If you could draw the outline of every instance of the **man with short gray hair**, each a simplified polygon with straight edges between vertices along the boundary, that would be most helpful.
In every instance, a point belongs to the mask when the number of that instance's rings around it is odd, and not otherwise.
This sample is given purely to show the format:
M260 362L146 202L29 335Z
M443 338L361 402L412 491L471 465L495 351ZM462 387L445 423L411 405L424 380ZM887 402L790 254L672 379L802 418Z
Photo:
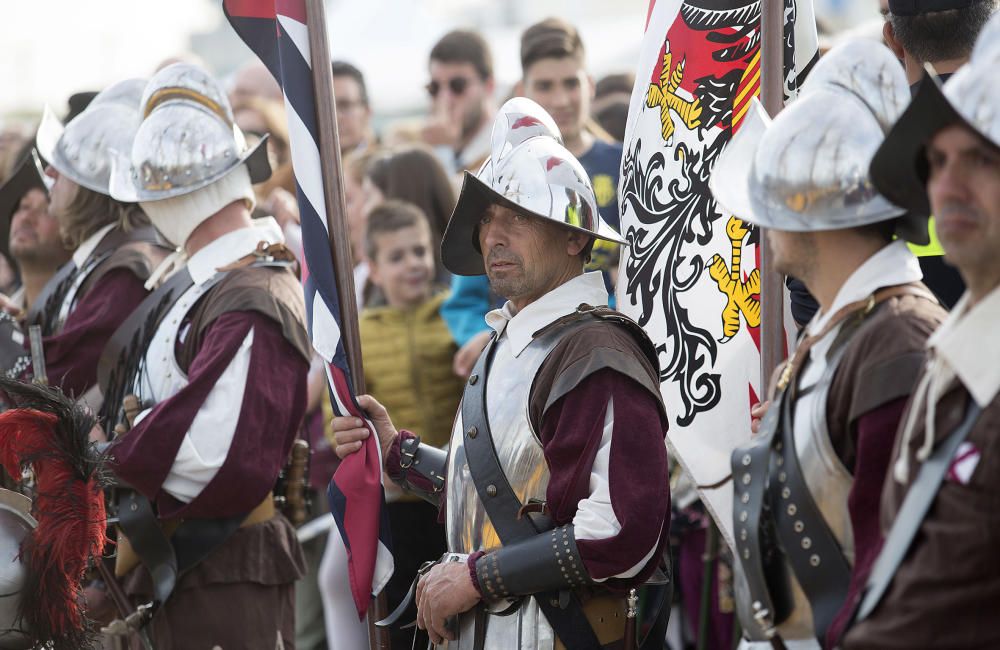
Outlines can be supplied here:
M531 100L516 97L505 104L494 121L494 150L478 175L468 175L442 244L442 261L451 273L488 276L492 289L509 300L485 317L494 334L469 377L447 452L422 443L414 433L396 430L386 410L367 395L358 399L376 426L386 471L394 481L444 508L449 553L420 576L416 586L416 621L439 647L494 650L568 648L594 650L627 639L630 630L642 629L622 594L646 582L659 566L669 523L669 488L665 445L666 415L660 396L656 352L642 330L624 316L607 308L602 275L582 272L595 238L623 242L600 218L591 184L578 161L558 141L558 129L550 116ZM338 455L355 453L369 433L358 418L334 418ZM662 648L665 630L658 598L648 598L651 629L643 648Z

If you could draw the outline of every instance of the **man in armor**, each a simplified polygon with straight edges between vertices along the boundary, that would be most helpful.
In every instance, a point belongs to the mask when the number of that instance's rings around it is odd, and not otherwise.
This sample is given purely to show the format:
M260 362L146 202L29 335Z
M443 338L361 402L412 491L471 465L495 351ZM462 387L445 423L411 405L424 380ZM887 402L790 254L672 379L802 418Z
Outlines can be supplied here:
M98 369L105 398L104 421L118 423L120 433L109 448L110 470L129 490L119 490L117 502L121 531L117 572L124 575L124 591L154 614L143 631L159 650L220 647L270 650L294 643L294 582L302 575L303 559L292 525L274 509L272 490L303 418L311 347L306 329L302 290L274 219L250 220L255 198L251 185L270 176L265 140L248 148L220 84L200 68L181 62L158 71L142 93L141 121L127 159L112 179L112 193L123 201L138 202L162 236L179 250L167 264L176 268L114 335ZM129 568L126 555L139 559L141 566Z
M948 318L927 342L930 353L897 439L881 502L886 537L858 612L858 622L848 633L843 647L852 650L928 647L1000 648L996 615L1000 608L1000 563L996 559L1000 522L996 501L1000 488L1000 377L996 369L1000 354L995 323L1000 307L1000 201L1000 82L1000 15L995 15L982 32L968 64L953 75L940 89L930 78L925 81L872 160L871 175L880 192L915 214L934 214L947 261L958 268L968 289Z
M550 116L532 101L516 97L501 108L493 127L491 156L476 175L466 174L462 191L442 244L443 265L457 275L488 275L492 289L509 300L486 316L494 334L469 377L447 452L422 444L417 434L395 430L385 409L367 395L360 398L379 435L386 471L397 482L443 507L449 553L420 577L416 588L417 622L435 642L453 648L601 648L629 638L625 594L655 572L667 537L669 493L664 435L668 424L660 397L656 355L639 326L605 306L607 296L600 273L582 272L595 238L623 243L599 216L590 182L577 160L560 143L558 130ZM368 432L356 418L342 417L333 422L341 457L357 450ZM656 627L647 647L663 647L664 629Z
M733 452L735 554L742 567L737 608L749 647L817 648L838 638L852 607L847 606L862 587L880 543L877 505L897 425L921 364L926 339L946 314L923 283L919 264L902 239L926 239L926 214L911 217L873 190L867 172L871 156L909 99L906 81L891 53L879 44L858 40L831 50L814 68L799 97L770 123L758 105L716 164L710 186L724 209L767 230L776 270L802 280L821 305L770 389L776 393L752 444Z
M108 186L114 152L128 150L140 119L139 100L144 80L132 79L114 84L97 95L87 109L63 127L47 109L37 137L38 152L48 164L46 172L52 179L49 212L58 219L63 242L74 251L70 260L51 278L27 313L26 325L41 325L49 381L77 398L84 397L95 411L101 403L95 389L97 360L111 335L148 293L144 285L152 270L166 252L138 205L113 199Z

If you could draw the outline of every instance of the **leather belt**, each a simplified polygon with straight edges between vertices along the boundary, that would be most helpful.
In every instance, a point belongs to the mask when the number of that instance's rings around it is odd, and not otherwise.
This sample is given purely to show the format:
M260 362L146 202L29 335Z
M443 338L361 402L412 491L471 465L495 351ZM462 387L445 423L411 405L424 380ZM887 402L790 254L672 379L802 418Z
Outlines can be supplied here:
M126 535L119 527L116 545L117 549L116 555L115 572L116 576L120 577L126 574L140 563L140 558ZM265 499L248 514L236 528L244 528L269 521L277 512L272 495L268 495ZM180 519L171 519L167 520L158 520L163 534L166 538L170 538L175 532L184 520ZM119 505L131 508L130 500L125 500Z
M791 400L785 400L781 441L775 445L771 460L769 498L776 531L781 547L810 603L814 630L818 639L824 639L828 628L842 607L849 589L851 568L836 538L814 500L801 468L795 446L792 418Z

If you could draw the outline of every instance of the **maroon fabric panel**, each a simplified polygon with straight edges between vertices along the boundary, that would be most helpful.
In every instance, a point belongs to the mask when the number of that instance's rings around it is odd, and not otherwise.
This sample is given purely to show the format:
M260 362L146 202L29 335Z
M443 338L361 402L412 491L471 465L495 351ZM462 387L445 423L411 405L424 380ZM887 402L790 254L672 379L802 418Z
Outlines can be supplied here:
M667 456L664 441L667 424L655 399L635 381L607 367L591 375L547 410L542 421L540 437L551 474L546 497L556 526L571 523L580 501L589 495L590 474L601 442L608 399L613 398L614 418L608 478L612 506L622 529L616 536L601 540L578 540L580 555L591 577L601 579L621 573L638 564L656 544L657 552L644 570L637 576L621 583L635 584L645 580L655 568L668 537L670 502ZM619 581L609 581L608 587Z
M701 612L701 602L704 574L705 553L707 544L707 527L710 523L710 517L706 514L700 514L704 526L689 529L680 539L677 555L677 563L674 570L681 594L680 604L689 628L696 635L699 628ZM722 563L717 552L712 562L710 581L710 596L711 602L709 615L708 636L704 641L704 647L716 650L729 650L734 647L732 640L734 629L734 612L721 612L720 599L721 588L719 574ZM720 547L726 544L720 541Z
M853 532L855 559L848 594L844 605L827 630L826 647L834 647L842 635L865 585L874 562L882 546L883 538L880 522L880 501L884 481L890 465L896 432L908 401L907 396L890 402L859 417L856 428L856 460L854 470L854 479L848 499L848 507Z
M142 281L128 269L119 269L110 272L100 279L80 300L68 316L60 333L43 340L47 374L51 384L62 388L65 393L80 396L97 382L97 367L102 352L114 332L147 295Z
M397 437L393 441L383 459L383 465L388 476L402 487L405 483L407 478L407 473L400 467L401 455L401 443L417 436L415 434L405 429L399 429Z
M308 365L284 337L278 324L256 312L228 312L217 319L208 329L190 368L188 385L161 403L113 447L114 472L157 504L160 517L224 517L245 514L258 505L272 488L280 469L283 465L305 412ZM232 412L239 419L228 457L216 476L190 504L181 503L160 489L185 435L212 388L226 369L251 328L254 332L247 386L240 409Z

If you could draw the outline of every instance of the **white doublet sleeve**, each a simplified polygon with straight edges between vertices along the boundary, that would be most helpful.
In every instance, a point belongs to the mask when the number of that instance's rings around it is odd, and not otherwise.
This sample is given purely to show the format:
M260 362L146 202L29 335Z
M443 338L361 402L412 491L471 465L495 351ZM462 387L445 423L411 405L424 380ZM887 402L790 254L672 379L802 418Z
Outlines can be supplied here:
M163 489L173 497L185 503L192 502L215 476L224 463L235 435L249 371L253 341L253 328L246 336L227 367L209 393L184 437L173 464L163 483Z
M580 501L577 512L573 520L575 536L577 540L603 540L615 537L621 532L622 527L613 509L609 485L611 443L614 426L614 409L613 398L609 398L606 410L601 442L591 470L589 485L590 494L587 498ZM594 579L600 583L609 578L629 578L635 576L646 566L658 547L659 539L639 563L617 575Z

